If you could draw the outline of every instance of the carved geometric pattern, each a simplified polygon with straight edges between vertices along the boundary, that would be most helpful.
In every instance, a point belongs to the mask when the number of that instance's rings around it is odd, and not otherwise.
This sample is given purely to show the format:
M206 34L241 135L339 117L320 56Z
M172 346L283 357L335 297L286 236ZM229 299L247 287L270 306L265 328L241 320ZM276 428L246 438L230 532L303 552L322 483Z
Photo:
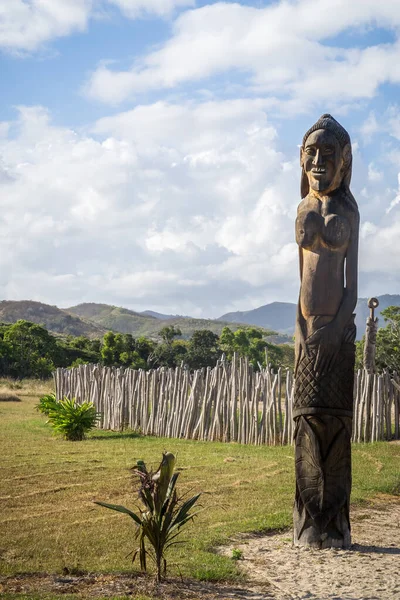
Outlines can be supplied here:
M317 353L317 348L308 348L309 355L302 354L299 362L295 380L294 403L293 409L320 408L329 413L329 408L336 410L353 411L353 393L354 377L355 347L353 343L343 343L333 366L330 371L323 375L318 375L313 371Z

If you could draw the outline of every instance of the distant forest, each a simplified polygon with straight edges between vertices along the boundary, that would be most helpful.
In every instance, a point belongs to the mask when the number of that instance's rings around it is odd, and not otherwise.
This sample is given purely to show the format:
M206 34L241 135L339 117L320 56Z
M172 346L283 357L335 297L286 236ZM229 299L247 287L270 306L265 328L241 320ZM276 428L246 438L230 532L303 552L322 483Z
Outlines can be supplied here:
M247 357L255 369L266 365L266 361L274 367L292 367L294 359L294 347L288 344L277 345L267 342L265 338L265 331L255 327L243 327L234 331L228 326L224 327L219 336L212 331L205 329L194 331L189 339L181 339L182 331L173 325L160 328L156 340L141 336L135 338L130 334L108 332L101 338L95 339L84 336L54 335L43 326L29 321L21 319L12 324L0 323L0 376L21 379L31 377L44 379L50 377L56 367L72 367L87 363L100 363L107 366L127 367L137 369L148 369L162 367L174 367L183 364L192 369L214 366L223 353L228 361L235 352Z
M159 329L156 339L147 337L109 331L99 338L54 334L43 326L20 318L16 323L0 323L0 376L20 379L31 377L47 379L57 367L72 367L87 363L99 363L107 366L126 367L145 370L161 367L175 367L183 364L192 369L214 366L224 353L227 360L231 359L234 352L247 357L256 370L269 364L274 368L294 368L294 344L274 344L267 340L271 332L252 326L243 326L235 329L225 325L219 335L208 329L195 330L188 339L184 339L181 329L173 324L164 326ZM400 306L390 306L381 312L385 325L377 332L376 366L379 371L386 369L400 371ZM364 339L357 343L356 368L362 367Z

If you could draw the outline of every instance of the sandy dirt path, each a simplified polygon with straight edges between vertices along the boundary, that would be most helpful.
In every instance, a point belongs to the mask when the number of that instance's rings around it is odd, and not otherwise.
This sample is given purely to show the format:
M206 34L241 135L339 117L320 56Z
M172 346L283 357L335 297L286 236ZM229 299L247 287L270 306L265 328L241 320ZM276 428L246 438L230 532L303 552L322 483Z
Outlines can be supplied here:
M350 550L323 550L301 549L292 547L290 532L265 536L241 536L228 548L221 550L225 554L232 555L232 549L241 550L243 558L238 562L253 585L253 592L264 593L264 599L272 598L279 600L400 600L400 498L389 496L379 498L369 507L352 511L352 534L353 544Z

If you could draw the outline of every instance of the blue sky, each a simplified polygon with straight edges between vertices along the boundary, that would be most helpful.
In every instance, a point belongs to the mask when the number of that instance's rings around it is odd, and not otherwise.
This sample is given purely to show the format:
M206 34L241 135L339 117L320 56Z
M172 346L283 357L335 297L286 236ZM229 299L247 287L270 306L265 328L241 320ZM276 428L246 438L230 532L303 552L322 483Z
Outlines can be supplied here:
M400 79L400 6L397 0L318 0L212 2L191 0L0 0L0 191L2 199L0 297L7 299L34 299L66 307L84 301L106 302L136 309L214 317L228 311L250 309L275 300L296 301L299 286L294 222L299 196L298 146L306 129L324 112L331 112L348 130L353 141L354 163L352 189L360 208L361 219L359 296L400 293L400 115L398 103Z

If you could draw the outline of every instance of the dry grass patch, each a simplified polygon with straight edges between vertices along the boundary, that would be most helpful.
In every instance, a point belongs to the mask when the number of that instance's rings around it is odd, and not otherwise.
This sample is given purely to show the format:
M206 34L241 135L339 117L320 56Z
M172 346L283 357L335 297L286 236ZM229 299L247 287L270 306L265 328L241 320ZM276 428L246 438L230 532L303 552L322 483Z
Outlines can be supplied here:
M16 394L7 392L0 392L0 402L21 402L21 400Z
M16 393L20 396L40 396L54 391L54 384L53 379L44 380L36 379L31 379L17 380L9 378L0 378L0 393Z

